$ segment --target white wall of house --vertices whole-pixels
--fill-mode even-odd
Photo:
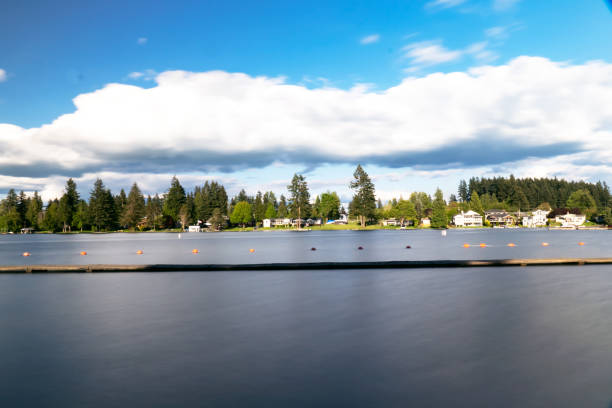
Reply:
[[[571,214],[568,212],[567,214],[558,216],[555,219],[555,221],[562,224],[563,225],[569,225],[578,226],[583,224],[586,220],[586,215],[581,214],[575,215],[577,214]]]
[[[455,226],[462,227],[483,227],[483,217],[479,214],[471,210],[467,212],[462,212],[458,214],[453,217],[453,222]]]

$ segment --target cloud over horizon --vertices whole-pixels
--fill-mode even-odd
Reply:
[[[408,77],[396,86],[377,92],[358,86],[348,90],[329,87],[311,89],[288,83],[282,78],[255,77],[240,73],[168,71],[158,74],[152,88],[116,83],[73,98],[76,110],[38,128],[25,129],[11,124],[0,124],[0,179],[17,181],[30,178],[75,177],[104,172],[126,176],[148,174],[185,174],[242,171],[282,163],[311,168],[327,164],[353,164],[359,162],[387,168],[412,168],[421,171],[503,167],[528,174],[530,163],[538,163],[538,174],[571,174],[584,159],[592,161],[591,172],[580,172],[580,176],[612,174],[610,138],[612,134],[612,64],[597,62],[574,65],[536,57],[519,57],[503,65],[477,67],[464,72],[436,73],[420,77]],[[545,163],[549,172],[542,171]]]

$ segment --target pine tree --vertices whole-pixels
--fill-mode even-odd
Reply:
[[[299,175],[296,173],[293,177],[291,184],[287,186],[287,188],[291,194],[289,201],[289,207],[292,217],[299,220],[297,227],[301,228],[301,220],[310,216],[311,209],[309,189],[303,175]]]
[[[475,211],[476,212],[482,216],[484,216],[484,209],[477,191],[473,191],[471,195],[470,206],[471,210]]]
[[[101,179],[99,178],[95,181],[93,190],[90,192],[89,209],[90,214],[89,214],[92,225],[98,231],[108,230],[113,229],[116,225],[117,216],[115,207],[115,203],[110,190],[106,189]]]
[[[39,216],[42,212],[43,204],[42,200],[39,195],[37,191],[35,191],[33,197],[29,200],[28,205],[26,212],[26,218],[27,224],[31,227],[35,229],[39,228]]]
[[[354,179],[350,183],[349,187],[357,192],[353,197],[351,215],[357,216],[359,218],[362,228],[364,228],[367,220],[375,216],[376,205],[375,188],[370,178],[361,165],[358,165],[353,175]]]
[[[438,188],[435,193],[435,198],[433,204],[433,209],[431,223],[432,228],[446,228],[448,223],[446,212],[446,204],[444,200],[442,191]]]
[[[179,215],[181,208],[186,202],[186,195],[184,190],[176,176],[174,176],[171,181],[171,185],[165,198],[163,208],[163,214],[171,218],[171,222],[174,226],[179,220]]]
[[[138,183],[133,183],[128,196],[127,195],[126,202],[121,217],[121,224],[131,229],[136,228],[141,221],[145,214],[145,203],[144,198],[137,184]]]
[[[283,194],[282,196],[281,194],[280,199],[280,200],[277,211],[277,215],[279,218],[283,218],[287,217],[288,212],[286,199]]]

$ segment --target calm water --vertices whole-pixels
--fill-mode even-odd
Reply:
[[[608,266],[334,271],[17,275],[0,275],[0,407],[324,407],[612,407],[612,267]],[[612,256],[605,243],[608,232],[578,232],[450,231],[446,239],[433,232],[390,232],[358,233],[184,234],[180,241],[171,235],[117,235],[65,237],[0,237],[2,263],[22,261],[12,253],[28,250],[50,262],[83,262],[73,252],[86,248],[89,260],[127,262],[138,247],[146,251],[147,262],[192,261],[191,248],[199,247],[198,263],[206,259],[223,262],[307,260],[314,255],[327,259],[378,259],[508,257],[515,249],[521,255]],[[492,247],[462,249],[463,242],[488,242]],[[551,244],[545,249],[538,246],[543,239]],[[365,246],[365,251],[354,250],[355,243]],[[318,246],[315,255],[304,248]],[[505,247],[510,238],[518,247]],[[180,253],[166,260],[164,254]],[[119,252],[110,258],[102,253]],[[577,239],[587,244],[578,248]]]
[[[139,234],[124,233],[93,235],[0,235],[0,264],[9,265],[29,264],[164,263],[245,263],[278,262],[357,261],[427,259],[545,258],[550,257],[612,257],[612,231],[566,231],[485,229],[481,230],[450,230],[445,238],[439,231],[416,230],[412,231],[312,231],[308,232],[268,231],[249,233],[183,233],[180,240],[177,233]],[[25,258],[20,255],[27,251],[33,255]],[[463,247],[464,242],[474,245],[468,249]],[[88,256],[79,256],[80,251],[86,251]],[[194,249],[200,250],[196,256],[190,252]],[[541,247],[542,242],[550,243],[548,247]],[[480,248],[479,243],[486,243],[488,247]],[[517,247],[507,247],[510,242],[515,243]],[[137,250],[142,250],[144,255],[136,255]],[[578,246],[578,242],[584,242],[585,246]],[[248,251],[255,248],[254,254]],[[359,246],[365,247],[361,252]],[[318,250],[311,251],[312,246]]]

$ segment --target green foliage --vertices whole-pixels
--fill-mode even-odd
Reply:
[[[211,228],[217,231],[221,230],[222,229],[226,226],[226,222],[221,209],[217,208],[213,209],[213,210],[211,218],[207,221],[211,224]]]
[[[479,196],[478,192],[475,191],[471,193],[470,206],[471,210],[472,210],[478,213],[482,216],[484,217],[484,209]]]
[[[121,215],[121,223],[128,228],[133,229],[141,222],[145,214],[145,203],[144,198],[136,182],[134,183],[131,188],[128,196],[127,197],[125,206]]]
[[[89,209],[89,218],[93,228],[98,231],[105,231],[115,229],[117,222],[117,214],[114,199],[109,189],[106,189],[101,179],[99,178],[95,181],[93,190],[90,192]]]
[[[206,181],[202,187],[196,186],[194,192],[194,218],[203,221],[208,220],[212,215],[215,208],[217,208],[221,211],[222,215],[226,215],[228,206],[228,197],[224,187],[220,184],[214,181]]]
[[[375,217],[376,211],[376,207],[375,188],[373,183],[361,165],[358,165],[353,175],[353,179],[349,185],[355,192],[350,208],[352,216],[358,217],[362,228],[364,228],[367,220]]]
[[[89,212],[87,202],[83,200],[79,200],[79,202],[77,205],[77,209],[73,217],[73,225],[81,231],[86,228],[90,227],[91,224],[89,218]]]
[[[176,176],[174,176],[171,181],[171,185],[166,196],[164,200],[163,207],[163,214],[169,217],[172,224],[176,225],[179,220],[179,215],[181,208],[186,202],[186,195],[184,190]]]
[[[234,224],[241,224],[243,229],[246,225],[252,221],[252,209],[251,204],[245,201],[241,201],[236,204],[232,213],[231,212],[230,221]]]
[[[276,218],[276,211],[274,207],[274,204],[270,202],[267,207],[265,213],[265,218],[267,219],[271,219]]]
[[[286,218],[288,214],[288,210],[286,198],[282,194],[280,197],[280,201],[277,210],[277,216],[280,218]]]
[[[319,211],[319,216],[323,218],[325,223],[329,219],[335,219],[339,218],[340,210],[340,199],[336,192],[329,192],[321,194],[320,198]]]
[[[287,188],[291,194],[289,200],[288,206],[290,213],[293,218],[297,218],[304,219],[309,217],[311,212],[310,195],[307,183],[303,175],[299,175],[296,173],[293,177],[291,183]]]
[[[565,205],[570,208],[578,208],[583,214],[592,215],[597,211],[597,207],[594,199],[590,193],[585,189],[581,189],[571,193]]]
[[[435,193],[435,198],[433,204],[433,209],[431,221],[431,228],[447,228],[448,222],[446,215],[446,204],[444,200],[442,191],[438,188]]]
[[[417,219],[418,220],[426,217],[426,213],[428,209],[432,208],[432,202],[431,197],[427,194],[423,192],[413,192],[408,199],[412,202],[415,208]]]
[[[163,206],[162,199],[156,194],[154,197],[148,196],[147,201],[145,208],[145,215],[147,219],[147,226],[155,231],[161,224],[161,219],[163,212]]]

